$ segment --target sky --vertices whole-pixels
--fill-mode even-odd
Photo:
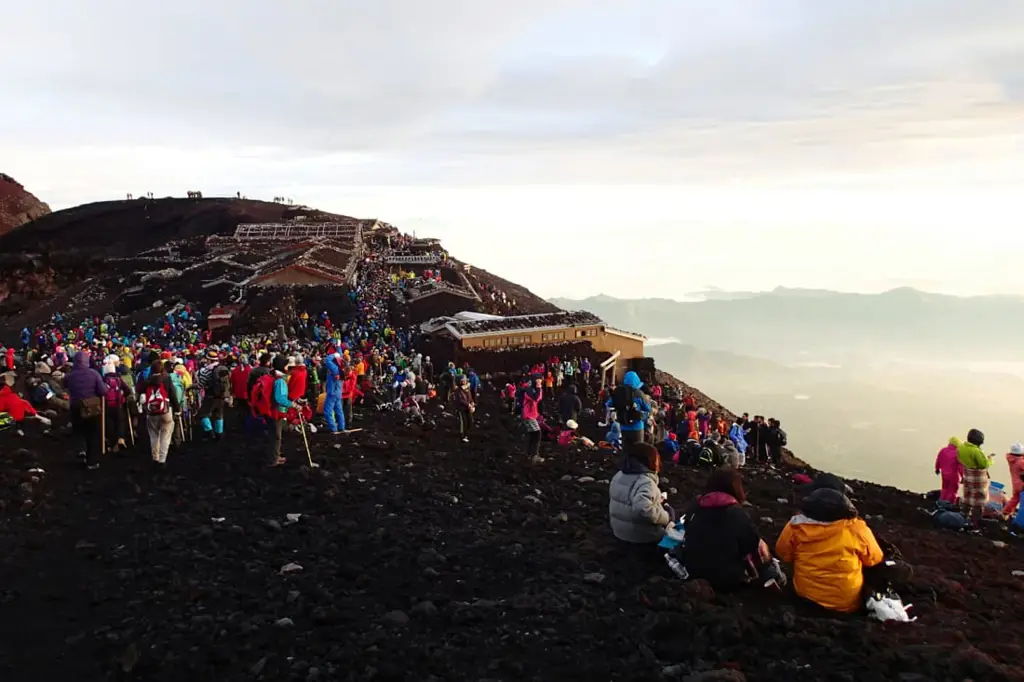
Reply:
[[[1024,184],[1024,3],[1019,0],[715,0],[505,0],[245,1],[51,0],[11,4],[0,27],[6,59],[0,75],[0,168],[56,209],[150,191],[161,197],[198,189],[206,195],[287,196],[296,202],[350,215],[376,217],[421,235],[440,237],[453,255],[526,285],[543,296],[681,297],[706,287],[760,291],[782,285],[872,292],[903,285],[954,294],[1024,293],[1020,194]]]

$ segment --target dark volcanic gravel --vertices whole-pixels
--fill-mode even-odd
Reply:
[[[440,418],[437,431],[411,430],[385,414],[364,417],[365,431],[336,440],[314,435],[314,457],[323,467],[309,470],[298,435],[290,437],[288,465],[280,469],[261,468],[262,444],[233,432],[223,446],[195,445],[171,454],[166,471],[154,472],[145,451],[105,457],[101,470],[86,475],[72,462],[77,443],[40,435],[0,434],[0,609],[0,680],[657,680],[920,681],[1021,679],[1022,580],[1011,571],[1024,568],[1024,551],[1002,530],[981,538],[933,531],[917,497],[871,485],[857,485],[858,506],[916,568],[913,592],[903,595],[920,621],[906,625],[812,618],[789,597],[751,592],[717,596],[706,584],[675,582],[657,554],[624,548],[613,539],[607,525],[607,484],[616,462],[598,453],[552,453],[542,465],[527,465],[507,417],[496,417],[496,398],[483,399],[476,443],[465,447],[451,431],[453,418]],[[748,474],[753,519],[771,544],[792,512],[792,487],[782,475]],[[701,486],[704,476],[687,469],[668,469],[664,486],[677,509]]]

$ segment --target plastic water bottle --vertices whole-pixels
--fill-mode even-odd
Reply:
[[[665,559],[670,569],[679,579],[686,580],[689,578],[689,574],[686,568],[682,565],[680,561],[670,554],[666,553],[665,555]]]

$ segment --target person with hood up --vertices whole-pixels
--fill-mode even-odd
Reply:
[[[271,405],[273,425],[273,432],[269,440],[269,466],[278,466],[286,463],[286,458],[282,457],[283,439],[288,411],[295,406],[289,395],[288,383],[286,376],[289,361],[282,355],[277,355],[273,361],[273,369],[274,381],[271,399]]]
[[[706,483],[705,492],[689,507],[685,516],[686,539],[683,562],[692,578],[707,579],[716,590],[732,590],[760,580],[762,585],[773,579],[781,586],[785,586],[785,578],[773,563],[769,547],[760,536],[742,505],[746,498],[741,475],[736,469],[725,467],[713,472]]]
[[[457,414],[462,442],[469,443],[468,435],[474,425],[474,414],[476,407],[475,403],[468,379],[465,375],[460,375],[459,384],[453,393],[453,398]]]
[[[735,446],[740,455],[740,461],[739,466],[745,465],[745,456],[748,446],[745,435],[745,421],[743,417],[737,417],[730,429],[728,435],[729,439]]]
[[[802,513],[792,517],[783,530],[776,543],[776,552],[783,562],[793,563],[793,586],[798,595],[826,609],[843,613],[854,613],[863,606],[864,569],[881,565],[885,556],[870,527],[858,516],[857,510],[846,495],[832,488],[819,488],[803,499]]]
[[[527,454],[535,461],[540,458],[541,430],[538,420],[540,416],[539,405],[543,398],[543,377],[539,374],[533,374],[531,384],[521,391],[522,405],[521,414],[523,429],[527,435]]]
[[[630,371],[625,374],[622,384],[615,391],[606,403],[606,407],[614,408],[623,436],[623,440],[626,444],[642,442],[645,430],[646,418],[650,411],[650,407],[644,399],[640,391],[643,384],[636,372]]]
[[[658,487],[661,459],[656,447],[646,443],[632,443],[627,445],[620,470],[612,479],[609,486],[609,514],[611,527],[616,538],[622,541],[637,544],[657,544],[663,539],[667,525],[675,520],[675,512],[665,504],[665,496]]]
[[[992,459],[982,451],[981,447],[984,443],[984,435],[979,429],[971,429],[968,433],[966,442],[960,444],[957,450],[959,463],[964,466],[963,481],[963,504],[967,508],[974,527],[978,528],[985,508],[989,501],[989,492],[990,476],[988,470],[991,464]]]
[[[1006,456],[1009,469],[1012,486],[1012,495],[1003,510],[1003,514],[1008,517],[1013,515],[1018,506],[1022,492],[1024,492],[1024,444],[1018,441],[1011,446]]]
[[[564,422],[570,420],[577,421],[583,408],[582,402],[578,395],[578,390],[576,384],[569,384],[563,391],[559,399],[558,406],[559,415]]]
[[[326,396],[324,404],[324,415],[330,434],[337,435],[346,431],[345,416],[342,405],[342,392],[344,375],[341,356],[337,351],[328,356],[325,362],[326,380]]]
[[[75,433],[85,441],[86,467],[91,470],[99,468],[98,458],[102,448],[102,420],[103,401],[107,392],[107,387],[99,373],[90,367],[90,357],[87,351],[77,351],[72,362],[72,370],[65,376],[65,383],[69,396],[72,426]]]
[[[962,444],[959,438],[951,437],[947,445],[938,452],[935,463],[935,475],[941,475],[941,485],[940,500],[953,504],[957,504],[959,497],[959,491],[964,469],[958,458],[958,449]]]
[[[621,428],[617,420],[613,416],[609,425],[609,429],[605,436],[605,440],[616,450],[621,450],[622,446],[622,435]]]
[[[677,456],[680,450],[680,446],[677,439],[677,434],[666,430],[661,446],[662,448],[663,457],[670,459],[677,464],[679,459]]]
[[[151,363],[149,375],[140,386],[140,411],[146,415],[146,425],[151,447],[151,456],[153,461],[161,465],[165,464],[174,431],[174,415],[182,409],[167,367],[167,361],[156,359]]]
[[[105,413],[106,423],[106,436],[109,443],[112,439],[114,443],[113,449],[126,448],[127,446],[124,437],[124,424],[126,416],[126,406],[130,393],[117,368],[117,362],[111,363],[105,361],[103,380],[108,390],[105,397],[106,405]]]
[[[10,372],[15,370],[15,352],[13,347],[7,347],[5,355],[5,362],[6,370]]]

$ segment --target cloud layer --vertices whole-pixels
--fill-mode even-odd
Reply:
[[[345,211],[358,186],[386,198],[386,188],[561,185],[613,187],[710,188],[743,204],[745,187],[756,193],[782,187],[818,207],[840,188],[936,193],[945,201],[951,191],[1011,193],[1024,185],[1024,3],[1014,0],[965,3],[958,0],[807,0],[688,2],[677,0],[358,1],[182,0],[175,3],[53,0],[6,7],[0,42],[11,59],[0,75],[0,153],[5,169],[56,206],[147,188],[164,193],[201,185],[205,192],[283,193]],[[431,220],[457,222],[454,206],[438,206]],[[565,210],[558,197],[536,194],[543,210]],[[680,220],[667,212],[651,224]],[[780,213],[764,224],[786,222]]]

